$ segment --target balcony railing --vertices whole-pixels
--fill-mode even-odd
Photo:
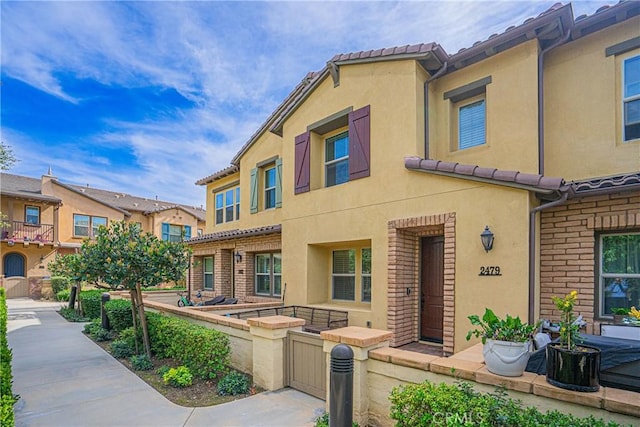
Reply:
[[[10,221],[10,225],[2,227],[2,230],[0,236],[2,241],[6,241],[10,240],[22,242],[28,241],[28,242],[51,243],[54,241],[54,226],[51,224],[33,224],[17,221]]]

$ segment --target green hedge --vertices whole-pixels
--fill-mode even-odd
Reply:
[[[103,291],[99,290],[89,290],[85,291],[81,291],[80,298],[82,306],[83,313],[86,318],[93,319],[101,317],[100,305],[101,307],[101,298]]]
[[[524,407],[521,401],[509,398],[502,388],[493,393],[482,393],[475,391],[470,383],[444,384],[435,384],[425,381],[424,383],[407,385],[394,388],[389,398],[392,404],[390,415],[398,427],[443,426],[453,427],[462,426],[507,426],[530,427],[536,426],[573,427],[614,427],[620,425],[613,422],[606,423],[601,419],[596,419],[592,416],[580,418],[554,410],[542,414],[536,407]]]
[[[114,299],[105,303],[105,309],[111,328],[117,332],[124,330],[133,326],[133,323],[131,307],[131,301],[124,299]]]
[[[71,279],[65,276],[52,276],[51,278],[51,282],[52,288],[54,293],[57,294],[61,291],[69,289],[71,285]]]
[[[6,427],[11,427],[15,426],[14,409],[13,407],[19,396],[14,395],[12,391],[12,368],[11,364],[12,358],[12,350],[8,347],[7,334],[7,311],[5,289],[0,287],[0,425]]]
[[[147,313],[148,325],[152,351],[160,358],[168,357],[177,359],[187,367],[198,378],[214,378],[227,372],[229,362],[230,348],[228,336],[216,330],[193,324],[185,320],[165,316],[155,313]]]

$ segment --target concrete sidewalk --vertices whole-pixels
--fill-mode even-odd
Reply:
[[[9,299],[8,341],[13,353],[13,392],[22,396],[15,406],[16,426],[189,426],[267,426],[282,427],[312,426],[315,419],[324,412],[325,402],[292,389],[261,393],[255,396],[216,406],[201,408],[185,408],[170,402],[89,339],[82,334],[83,324],[69,323],[56,313],[61,304],[34,301],[27,299]]]

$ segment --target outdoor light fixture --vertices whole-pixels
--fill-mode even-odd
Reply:
[[[492,249],[494,240],[494,234],[490,231],[489,226],[485,226],[485,227],[484,231],[480,234],[482,244],[486,252],[490,251]]]
[[[242,260],[242,256],[238,250],[234,255],[236,263],[240,263]]]
[[[41,265],[44,261],[44,256],[41,256],[40,259],[40,260]]]

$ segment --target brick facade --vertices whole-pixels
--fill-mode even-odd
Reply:
[[[190,281],[190,289],[199,290],[203,288],[203,275],[202,258],[208,256],[214,256],[214,292],[206,291],[202,294],[207,298],[219,295],[237,298],[241,303],[251,300],[255,300],[254,293],[254,265],[255,254],[267,252],[281,252],[281,234],[276,234],[260,235],[234,239],[221,240],[192,244],[194,262],[191,270]],[[242,259],[239,263],[235,262],[235,253],[241,253]]]
[[[455,212],[443,214],[395,220],[388,222],[389,247],[388,252],[388,307],[387,328],[395,333],[391,346],[398,346],[418,340],[420,318],[419,314],[420,292],[420,238],[428,236],[444,236],[444,304],[443,351],[447,354],[452,354],[454,349],[454,319],[455,307],[454,294],[455,272]]]
[[[597,234],[601,232],[622,231],[640,231],[640,193],[615,194],[590,197],[570,201],[564,205],[543,211],[541,215],[540,246],[540,317],[557,321],[560,315],[551,300],[552,295],[561,296],[573,290],[580,292],[576,312],[582,315],[587,323],[587,333],[599,333],[600,321],[595,318],[597,299],[597,287],[598,279],[596,245]]]

